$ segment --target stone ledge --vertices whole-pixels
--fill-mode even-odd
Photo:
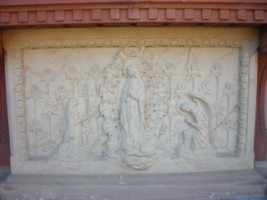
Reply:
[[[198,173],[177,174],[157,175],[121,175],[99,176],[56,176],[34,175],[11,175],[5,183],[0,187],[0,196],[2,200],[28,199],[35,200],[48,200],[52,199],[77,200],[123,200],[127,199],[131,200],[140,199],[148,200],[177,199],[185,200],[196,199],[227,199],[259,198],[264,196],[266,191],[266,180],[254,170],[239,170],[241,171]]]
[[[267,178],[267,161],[262,161],[260,162],[255,162],[255,168],[260,174],[266,178]]]
[[[4,181],[7,177],[9,174],[10,176],[10,167],[8,167],[0,166],[0,183]]]

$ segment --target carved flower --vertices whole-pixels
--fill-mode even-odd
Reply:
[[[190,65],[191,66],[187,68],[187,76],[195,76],[200,77],[201,75],[200,76],[198,65],[196,63],[193,63]]]
[[[40,98],[42,92],[41,91],[38,86],[39,85],[33,84],[35,85],[32,85],[30,89],[31,95],[34,100],[38,100],[36,99]]]
[[[236,130],[237,128],[237,124],[235,120],[227,119],[225,122],[226,130],[230,131],[231,130]]]
[[[180,91],[181,90],[185,90],[185,84],[183,83],[179,83],[177,86],[177,90]]]
[[[168,63],[166,66],[165,70],[163,71],[169,76],[174,75],[176,71],[176,67],[174,63]]]
[[[49,101],[44,104],[43,111],[44,111],[42,115],[45,117],[50,118],[55,115],[56,115],[56,112],[58,105],[57,103],[53,103]]]
[[[139,54],[138,49],[131,49],[130,51],[129,49],[129,54],[127,55],[131,57],[135,57],[139,56]]]
[[[78,72],[77,68],[74,66],[70,66],[67,71],[67,75],[66,75],[68,80],[72,81],[70,82],[75,82],[81,79],[81,76]]]
[[[221,116],[223,112],[224,108],[223,107],[220,103],[215,103],[213,109],[215,110],[213,110],[215,115],[217,116]]]
[[[41,80],[47,82],[53,81],[54,80],[54,76],[53,71],[49,68],[48,67],[44,69],[41,74]]]
[[[29,127],[29,131],[36,133],[43,131],[41,125],[40,121],[37,119],[33,119],[30,124]]]
[[[211,95],[210,83],[209,85],[207,82],[203,82],[201,85],[201,88],[200,86],[199,91],[203,92],[205,96],[207,96]]]
[[[226,83],[225,85],[225,89],[224,90],[227,95],[230,96],[234,94],[234,87],[232,83]]]
[[[101,70],[99,66],[98,65],[94,65],[92,68],[92,72],[95,73],[99,73]]]
[[[56,93],[57,96],[66,97],[68,93],[68,91],[66,85],[62,84],[59,84],[57,88]]]
[[[218,77],[223,74],[223,69],[221,64],[220,63],[216,63],[216,65],[215,63],[211,70],[211,73],[217,77]]]

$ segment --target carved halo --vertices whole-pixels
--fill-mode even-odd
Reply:
[[[126,73],[127,67],[139,67],[137,69],[145,84],[146,90],[146,104],[145,117],[147,126],[145,131],[144,140],[146,144],[145,146],[148,147],[150,142],[155,147],[158,141],[158,136],[163,125],[162,119],[164,111],[160,111],[160,106],[151,103],[151,95],[157,95],[156,88],[154,89],[150,82],[149,78],[154,75],[151,72],[155,63],[149,62],[142,57],[144,50],[143,48],[126,48],[117,52],[112,63],[107,66],[105,81],[102,90],[102,103],[100,107],[100,110],[104,117],[103,127],[106,134],[108,135],[107,148],[106,154],[119,164],[124,164],[127,168],[142,169],[150,167],[154,162],[154,156],[158,155],[158,150],[154,149],[154,153],[150,152],[151,156],[148,156],[147,153],[141,153],[133,159],[128,160],[130,155],[126,155],[120,151],[120,137],[121,132],[119,112],[120,98],[119,96],[126,78]]]

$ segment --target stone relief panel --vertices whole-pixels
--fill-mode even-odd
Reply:
[[[38,159],[56,159],[64,161],[77,161],[90,159],[90,154],[95,155],[100,154],[104,151],[105,135],[103,131],[103,118],[99,109],[102,99],[100,92],[100,87],[103,83],[104,79],[103,74],[104,68],[99,66],[105,65],[101,61],[101,51],[98,56],[93,52],[97,49],[84,50],[78,49],[79,54],[73,58],[68,56],[72,50],[62,50],[26,50],[24,53],[25,63],[24,61],[25,71],[25,85],[27,101],[26,107],[31,109],[27,109],[28,130],[28,149],[30,157]]]
[[[20,41],[11,55],[14,59],[13,65],[14,73],[16,130],[15,136],[18,140],[18,160],[12,163],[22,163],[20,169],[14,168],[21,173],[50,173],[52,169],[57,173],[91,174],[132,173],[137,172],[160,173],[238,169],[243,162],[246,169],[251,165],[246,161],[248,103],[249,95],[249,65],[248,42],[236,40],[198,40],[97,40],[90,42],[74,43],[68,40],[56,41]],[[31,168],[38,166],[36,170]]]
[[[235,154],[237,139],[238,115],[238,70],[238,49],[226,48],[211,49],[207,48],[143,47],[130,47],[126,48],[76,49],[77,54],[73,49],[24,50],[23,64],[24,66],[27,127],[28,157],[34,159],[55,159],[65,161],[76,161],[91,160],[98,156],[103,156],[126,168],[141,169],[149,168],[162,157],[172,159],[207,160],[212,159],[221,154]],[[212,60],[206,52],[214,51]]]

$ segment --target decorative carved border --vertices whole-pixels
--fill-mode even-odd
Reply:
[[[249,84],[249,67],[250,63],[249,54],[247,43],[243,43],[240,50],[240,68],[239,79],[240,83],[239,94],[239,128],[237,138],[237,144],[236,153],[239,155],[244,155],[246,147],[247,127],[248,107]]]
[[[25,160],[26,158],[27,160],[27,151],[28,147],[27,138],[27,125],[25,115],[26,117],[26,112],[25,91],[25,82],[23,61],[22,56],[23,58],[23,49],[17,48],[16,47],[16,51],[13,57],[14,58],[13,63],[14,67],[13,69],[13,73],[15,77],[15,96],[16,122],[16,130],[18,134],[19,142],[19,147],[22,151],[21,152],[21,159]]]
[[[23,40],[18,42],[21,49],[36,49],[43,48],[41,49],[50,48],[65,48],[88,47],[145,47],[152,47],[156,46],[165,47],[172,47],[170,46],[177,47],[222,47],[241,48],[242,44],[246,40],[226,39],[164,39],[160,40],[156,39],[111,39],[113,40],[107,39],[108,40],[102,39],[80,39],[82,40],[73,39],[59,40],[55,39],[55,40],[44,41],[40,40],[26,40],[28,41]]]
[[[249,54],[248,47],[249,41],[245,40],[223,39],[164,39],[160,40],[144,39],[140,40],[134,39],[116,39],[112,40],[94,39],[83,39],[79,40],[63,39],[61,40],[51,40],[47,41],[39,40],[23,40],[15,42],[17,45],[15,48],[15,52],[13,56],[13,66],[15,78],[15,91],[17,130],[16,130],[19,135],[19,146],[21,150],[21,160],[28,160],[27,151],[28,147],[27,140],[27,128],[25,116],[26,102],[25,103],[24,72],[23,74],[24,69],[22,55],[23,57],[23,50],[28,49],[45,49],[54,48],[58,49],[63,48],[78,48],[76,47],[85,48],[118,47],[154,47],[152,46],[165,47],[169,46],[178,47],[222,47],[239,48],[240,55],[239,96],[239,119],[238,126],[239,128],[237,137],[236,154],[241,157],[245,155],[246,149],[247,125],[248,109],[249,75]]]
[[[123,0],[112,0],[114,1],[104,0],[99,1],[93,0],[88,1],[82,0],[67,0],[58,0],[52,1],[38,0],[34,1],[26,0],[20,1],[0,0],[0,27],[17,26],[40,26],[63,25],[87,26],[90,25],[177,25],[196,25],[200,24],[217,25],[262,25],[267,23],[267,4],[265,0],[238,0],[240,1],[226,0],[223,1],[217,0],[210,1],[206,0],[195,0],[191,1],[177,0],[154,0],[150,1],[140,0],[131,1]]]

